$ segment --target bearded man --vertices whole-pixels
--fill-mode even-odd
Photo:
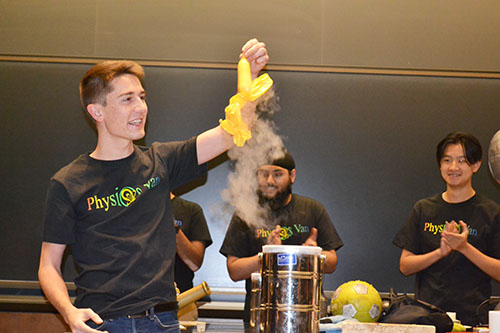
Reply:
[[[220,252],[227,257],[227,268],[232,281],[246,280],[246,293],[244,313],[244,321],[249,322],[251,286],[250,274],[260,271],[258,253],[262,251],[262,246],[267,244],[278,245],[290,245],[319,246],[326,257],[324,272],[331,273],[335,271],[337,263],[337,251],[343,244],[332,223],[328,214],[322,204],[315,200],[292,193],[292,186],[296,177],[295,162],[290,152],[285,152],[284,157],[275,160],[270,164],[260,166],[257,171],[259,204],[267,209],[268,215],[268,223],[266,227],[253,227],[234,214],[225,236]]]

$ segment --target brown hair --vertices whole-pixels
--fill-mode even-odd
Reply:
[[[82,78],[79,85],[80,97],[81,103],[85,109],[89,104],[98,103],[102,105],[106,105],[106,96],[112,89],[110,82],[117,77],[124,74],[131,74],[136,76],[142,84],[142,81],[145,75],[143,68],[138,64],[136,62],[124,60],[118,61],[104,61],[93,66]]]

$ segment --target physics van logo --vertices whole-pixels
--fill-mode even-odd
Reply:
[[[291,226],[282,226],[280,230],[280,239],[283,241],[289,239],[295,233],[299,234],[304,233],[310,233],[310,229],[308,226],[304,226],[300,224],[295,224]],[[259,238],[268,238],[270,235],[273,229],[270,230],[262,228],[258,228],[256,232],[256,237]]]
[[[446,225],[446,223],[450,223],[447,220],[445,223],[441,224],[434,224],[431,222],[425,222],[423,231],[431,233],[435,235],[437,234],[441,234],[445,229]],[[467,226],[469,230],[469,236],[477,236],[477,229],[472,228],[469,224]],[[462,231],[462,229],[460,225],[459,225],[457,230],[460,234]]]
[[[153,177],[146,183],[141,186],[137,187],[131,187],[127,186],[122,188],[116,187],[115,192],[109,195],[100,197],[97,195],[92,196],[87,198],[87,203],[88,211],[103,209],[106,213],[111,207],[128,207],[131,203],[135,201],[137,197],[141,195],[142,193],[155,187],[160,183],[160,177]]]

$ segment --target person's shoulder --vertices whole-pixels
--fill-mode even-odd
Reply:
[[[300,195],[293,193],[292,196],[292,202],[296,205],[313,207],[324,208],[323,204],[317,200],[312,198]]]
[[[191,210],[201,210],[201,206],[198,203],[181,198],[182,197],[175,196],[173,200],[172,198],[172,202],[179,205]]]
[[[320,203],[319,201],[310,197],[307,197],[303,195],[298,195],[300,194],[293,193],[292,196],[293,199],[301,202],[310,203]]]
[[[196,149],[196,142],[195,138],[193,138],[183,141],[156,142],[153,142],[150,147],[139,146],[135,149],[141,154],[143,154],[152,158],[156,157],[167,160],[172,157],[174,158],[183,156],[187,156],[190,154],[195,157]]]
[[[241,229],[246,229],[250,230],[250,226],[245,222],[245,220],[238,215],[237,212],[234,212],[231,218],[229,225],[230,227],[235,228],[237,227]]]
[[[77,177],[84,173],[91,160],[89,153],[82,154],[66,165],[64,166],[55,173],[52,178],[57,181],[63,181],[69,178],[73,177]]]
[[[414,207],[422,207],[435,206],[444,203],[443,199],[442,198],[441,193],[437,193],[437,194],[424,198],[423,198],[419,200],[415,203]]]
[[[143,146],[137,146],[141,149],[143,150],[147,150],[154,149],[152,150],[163,149],[174,149],[180,146],[191,145],[196,144],[196,137],[192,137],[192,138],[182,141],[172,141],[160,142],[156,141],[151,144],[151,147]]]
[[[167,149],[171,149],[172,146],[173,148],[173,142],[156,142],[156,141],[151,144],[151,146],[138,145],[134,145],[135,152],[138,154],[146,154],[157,151],[161,151]]]
[[[488,209],[500,211],[500,206],[498,203],[491,199],[485,196],[478,193],[477,193],[474,198],[473,197],[475,203],[478,205],[480,205],[488,208]]]

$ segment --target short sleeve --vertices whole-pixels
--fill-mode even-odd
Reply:
[[[497,259],[500,259],[500,213],[497,213],[494,218],[492,222],[491,231],[489,239],[489,246],[488,244],[489,251],[489,255]]]
[[[250,241],[250,230],[245,222],[243,221],[235,215],[232,216],[231,222],[226,232],[225,238],[221,247],[220,253],[227,257],[230,256],[234,256],[239,258],[252,256],[257,253],[252,253]]]
[[[197,153],[197,147],[196,142],[197,138],[195,137],[183,142],[168,142],[164,143],[154,142],[151,147],[152,151],[162,159],[168,171],[168,180],[169,178],[171,188],[174,189],[184,185],[193,180],[206,174],[207,168],[207,162],[198,166]]]
[[[46,242],[62,244],[72,244],[75,240],[74,230],[75,230],[75,214],[72,203],[66,190],[60,183],[52,179],[49,185],[46,201],[44,220],[43,242]]]
[[[213,242],[211,237],[205,217],[202,208],[197,204],[193,202],[193,206],[191,220],[191,228],[189,238],[192,241],[200,241],[204,243],[206,247],[210,246]]]
[[[418,212],[418,203],[413,209],[410,215],[402,227],[393,240],[393,244],[402,249],[405,249],[415,254],[421,254],[421,249],[418,230],[419,213]]]
[[[318,246],[327,251],[332,250],[338,250],[344,245],[333,224],[329,216],[324,207],[320,204],[319,213],[317,219],[318,238],[317,240]]]

